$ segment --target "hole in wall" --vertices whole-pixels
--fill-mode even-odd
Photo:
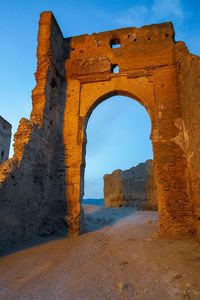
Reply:
[[[111,48],[120,48],[121,44],[120,46],[120,39],[118,38],[114,38],[110,40],[110,44]]]
[[[169,34],[165,34],[165,37],[169,37]]]
[[[76,48],[71,48],[71,51],[74,51],[75,49]]]
[[[138,40],[135,38],[134,37],[133,42],[136,42]]]
[[[111,64],[111,72],[115,74],[119,73],[119,66],[117,64],[113,64],[112,66]]]
[[[1,159],[3,159],[4,153],[4,149],[1,153]]]
[[[150,36],[149,38],[148,36],[148,40],[151,40]]]

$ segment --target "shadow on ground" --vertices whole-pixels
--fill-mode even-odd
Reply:
[[[123,219],[127,218],[128,216],[132,215],[138,211],[133,208],[127,208],[123,207],[119,208],[114,208],[98,206],[90,205],[83,205],[84,210],[85,228],[84,234],[100,230],[106,227],[109,227]],[[18,244],[17,243],[11,248],[7,250],[0,252],[0,258],[17,252],[39,246],[43,244],[49,243],[49,242],[61,239],[66,238],[66,235],[62,234],[58,235],[53,235],[45,237],[38,237],[37,239],[31,240]]]
[[[127,218],[128,216],[132,215],[138,211],[134,208],[127,207],[129,208],[123,207],[117,208],[103,207],[91,205],[83,205],[85,215],[85,231],[86,233],[99,230],[106,227],[111,226],[116,223],[123,219]]]
[[[13,245],[13,247],[8,249],[1,252],[0,253],[0,258],[10,255],[14,253],[18,252],[35,247],[39,246],[43,244],[45,244],[49,242],[58,240],[66,237],[67,236],[63,234],[61,235],[53,235],[46,237],[39,237],[35,239],[27,241],[24,242],[19,244]]]

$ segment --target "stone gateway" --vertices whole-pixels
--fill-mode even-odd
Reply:
[[[174,31],[172,23],[155,24],[139,28],[127,28],[87,35],[64,38],[52,12],[43,12],[40,17],[38,39],[37,57],[36,86],[32,93],[33,108],[29,120],[22,119],[14,139],[14,156],[0,166],[0,243],[2,248],[38,235],[45,235],[61,232],[77,235],[83,230],[84,221],[81,203],[84,191],[84,177],[87,122],[92,112],[99,103],[114,95],[125,95],[142,104],[146,109],[150,117],[152,125],[151,137],[153,149],[155,177],[158,192],[159,234],[164,237],[187,237],[193,235],[200,237],[200,132],[199,128],[200,122],[200,60],[198,56],[190,54],[185,44],[174,40]]]

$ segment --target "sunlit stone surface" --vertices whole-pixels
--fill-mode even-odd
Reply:
[[[119,169],[112,172],[112,174],[106,174],[104,177],[104,206],[109,207],[134,207],[139,209],[150,210],[157,210],[157,189],[154,178],[154,168],[152,160],[148,160],[144,163],[141,163],[136,166],[129,169],[123,171]]]

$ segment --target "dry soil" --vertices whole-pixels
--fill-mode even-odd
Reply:
[[[158,217],[156,212],[150,212],[138,211],[132,208],[108,208],[88,205],[84,205],[86,226],[86,233],[74,238],[59,237],[55,239],[43,238],[31,244],[26,244],[9,254],[4,254],[0,259],[0,300],[38,299],[45,300],[63,299],[72,300],[123,300],[134,299],[143,300],[148,299],[157,300],[200,299],[200,244],[193,239],[183,240],[160,239],[156,237],[158,225]]]

